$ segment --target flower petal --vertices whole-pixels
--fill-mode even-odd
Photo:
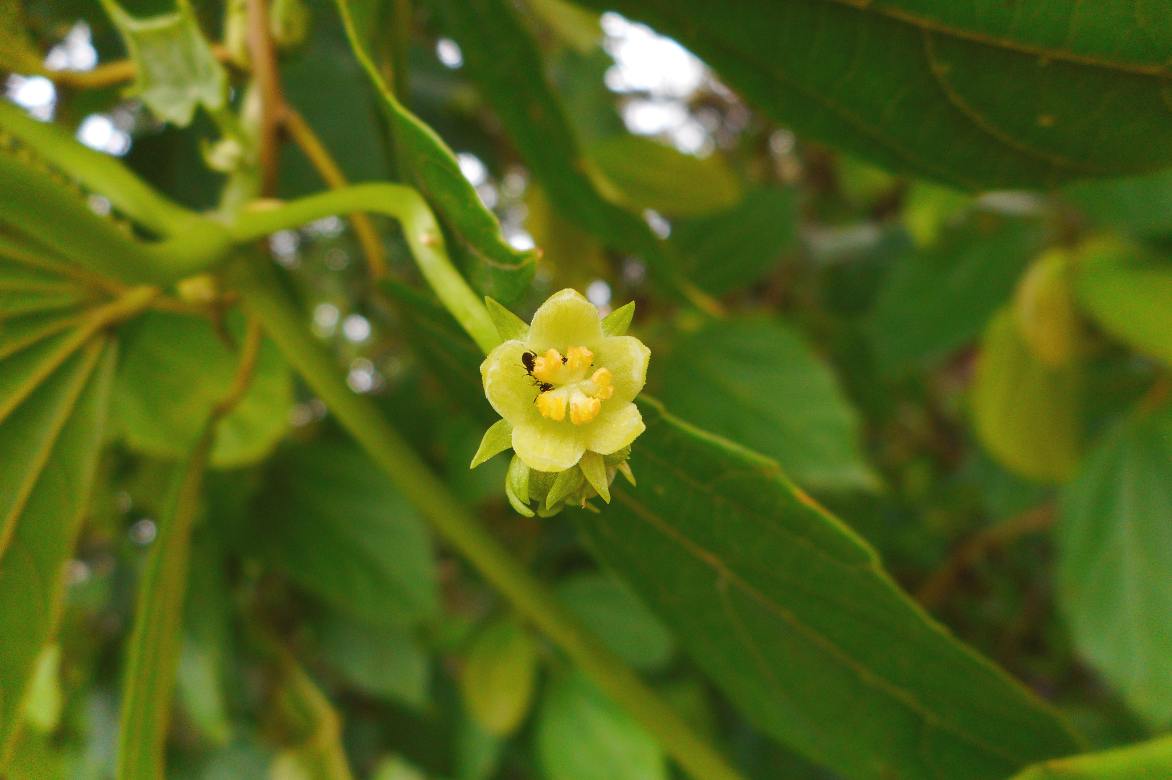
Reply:
[[[575,466],[584,454],[586,447],[580,430],[566,423],[558,423],[540,418],[536,421],[515,425],[512,436],[512,444],[517,456],[533,470],[548,472],[558,472]]]
[[[595,365],[609,369],[612,374],[612,384],[615,391],[608,403],[618,406],[633,400],[642,389],[646,381],[646,374],[651,352],[639,339],[629,336],[604,338],[596,350]]]
[[[596,420],[585,428],[586,446],[588,450],[606,455],[617,451],[631,444],[646,428],[638,408],[634,403],[628,403],[624,406],[612,409],[608,408],[609,404],[604,404],[603,411]],[[514,432],[514,447],[516,440],[516,432]]]
[[[592,349],[603,339],[599,313],[596,307],[575,290],[568,288],[555,293],[540,306],[534,315],[529,332],[529,345],[540,353],[552,347],[564,353],[570,346],[586,346]]]
[[[523,341],[511,340],[498,345],[481,364],[481,372],[486,396],[493,409],[506,420],[515,425],[523,421],[541,417],[533,404],[538,391],[522,362],[522,355],[530,349]]]

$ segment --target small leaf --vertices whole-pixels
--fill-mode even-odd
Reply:
[[[188,0],[178,0],[177,12],[139,20],[126,12],[113,0],[101,0],[105,9],[117,28],[136,67],[136,80],[133,90],[159,119],[185,128],[191,122],[196,110],[200,105],[214,114],[226,106],[228,82],[226,72],[217,60],[199,28],[197,20]]]
[[[468,468],[474,469],[489,459],[511,447],[512,427],[508,420],[501,419],[488,428]]]
[[[985,334],[973,381],[972,404],[975,432],[990,454],[1005,466],[1024,476],[1041,481],[1061,481],[1069,477],[1077,465],[1081,450],[1082,424],[1081,414],[1082,372],[1077,363],[1053,369],[1039,361],[1025,343],[1009,310],[1004,310],[993,318]]]
[[[43,648],[37,660],[24,705],[24,716],[29,727],[40,733],[47,734],[52,733],[59,726],[63,705],[63,699],[60,675],[61,671],[61,646],[54,643]]]
[[[1030,767],[1014,775],[1010,780],[1159,780],[1172,776],[1172,736],[1165,736],[1153,740],[1094,753],[1090,753],[1049,760]]]
[[[545,499],[544,508],[550,510],[562,503],[567,497],[578,492],[582,487],[585,477],[580,469],[573,467],[558,473]]]
[[[512,312],[491,297],[486,297],[485,301],[488,312],[497,330],[502,342],[515,339],[524,340],[529,330],[529,325]]]
[[[602,573],[586,573],[571,576],[558,584],[556,591],[557,598],[569,609],[612,650],[632,666],[649,671],[661,668],[671,660],[675,652],[675,643],[671,634],[658,618],[627,588],[614,578]]]
[[[471,647],[460,680],[464,700],[469,712],[486,731],[493,735],[504,736],[516,730],[524,719],[530,707],[536,679],[537,663],[536,647],[533,638],[525,628],[512,619],[503,619],[489,625],[476,636]]]
[[[1146,257],[1137,249],[1103,244],[1090,247],[1080,255],[1075,276],[1075,285],[1079,302],[1103,329],[1135,349],[1172,365],[1172,262]]]
[[[621,135],[605,139],[587,148],[587,158],[592,164],[587,170],[592,176],[596,187],[611,200],[640,212],[649,209],[668,216],[696,216],[716,213],[736,206],[742,196],[741,185],[720,156],[713,154],[703,158],[685,154],[673,148],[641,136]]]
[[[530,499],[529,492],[531,470],[520,458],[514,455],[510,462],[506,478],[506,495],[513,508],[525,517],[534,517],[534,512],[528,505]]]
[[[1047,366],[1058,368],[1070,362],[1075,356],[1081,341],[1081,330],[1070,279],[1071,265],[1068,253],[1061,249],[1051,249],[1041,255],[1033,264],[1019,283],[1013,302],[1013,312],[1019,333],[1036,358]]]
[[[1166,407],[1125,420],[1091,453],[1075,480],[1062,492],[1060,523],[1057,530],[1059,595],[1078,650],[1120,691],[1132,707],[1158,729],[1172,724],[1172,576],[1172,427],[1172,408]]]
[[[606,504],[610,502],[609,483],[603,456],[597,453],[587,451],[579,462],[579,467],[586,479]]]
[[[416,709],[421,709],[427,704],[430,672],[430,658],[418,641],[406,630],[392,626],[372,626],[335,616],[328,619],[319,628],[323,658],[349,683],[357,689],[374,696],[398,702]]]
[[[622,336],[626,334],[633,319],[636,306],[635,301],[631,301],[626,304],[612,311],[602,319],[602,328],[605,336]]]
[[[555,679],[548,688],[542,702],[537,729],[537,754],[548,780],[666,780],[668,776],[666,761],[658,744],[627,713],[612,702],[580,673],[575,671]]]

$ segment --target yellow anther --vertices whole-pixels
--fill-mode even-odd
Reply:
[[[566,366],[572,371],[576,371],[590,366],[594,354],[590,350],[583,346],[575,346],[568,349],[566,361]]]
[[[611,398],[614,393],[614,388],[612,385],[613,374],[608,368],[598,368],[591,377],[591,381],[597,389],[593,396],[598,399],[605,400]]]
[[[597,398],[592,398],[579,391],[575,391],[570,401],[570,414],[571,422],[576,425],[582,425],[592,420],[598,415],[601,408],[601,401]]]
[[[558,376],[562,367],[563,359],[560,353],[555,349],[550,348],[544,355],[534,358],[532,375],[541,382],[553,382]]]
[[[565,394],[554,391],[546,391],[537,396],[536,403],[540,414],[544,417],[556,421],[560,421],[565,418],[566,408],[566,401]],[[572,408],[570,413],[573,414]]]

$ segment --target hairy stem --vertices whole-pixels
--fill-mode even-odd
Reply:
[[[642,723],[690,775],[700,780],[738,780],[741,776],[645,683],[572,616],[463,507],[379,412],[371,400],[351,393],[330,355],[305,327],[300,313],[281,292],[273,269],[259,265],[255,262],[239,262],[229,267],[229,277],[241,293],[245,304],[259,319],[286,358],[356,440],[383,469],[405,497],[419,509],[445,541],[458,551],[529,620],[555,642],[598,686]]]

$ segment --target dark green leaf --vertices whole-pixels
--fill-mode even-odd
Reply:
[[[1172,775],[1172,737],[1165,736],[1151,741],[1109,750],[1047,761],[1029,768],[1013,776],[1012,780],[1164,780]]]
[[[639,481],[637,489],[616,486],[613,504],[599,515],[579,514],[579,524],[596,555],[634,588],[672,629],[681,644],[759,729],[836,771],[853,778],[997,778],[1034,761],[1074,751],[1078,745],[1067,728],[1045,705],[930,619],[883,573],[873,549],[782,477],[776,463],[680,422],[654,402],[640,403],[648,431],[635,444],[631,462]]]
[[[1079,650],[1118,688],[1134,709],[1158,727],[1172,724],[1172,493],[1172,408],[1165,408],[1124,421],[1090,456],[1074,482],[1064,491],[1058,536],[1060,596]]]
[[[157,457],[179,457],[194,446],[212,409],[227,395],[240,362],[239,352],[228,346],[209,321],[197,317],[161,312],[148,313],[126,329],[125,354],[118,371],[118,388],[114,401],[114,413],[126,440],[132,448]],[[212,460],[216,466],[236,466],[254,462],[268,455],[285,434],[292,402],[292,384],[289,370],[271,342],[263,344],[249,388],[239,404],[217,424]],[[232,329],[237,340],[243,329]]]
[[[747,193],[741,204],[730,210],[707,217],[675,221],[672,225],[671,242],[678,249],[685,275],[701,288],[715,295],[721,295],[738,290],[760,279],[776,266],[783,252],[795,245],[797,237],[797,204],[794,192],[788,189],[760,188]]]
[[[427,704],[430,672],[430,658],[414,637],[404,629],[393,626],[370,626],[339,617],[332,617],[319,628],[323,657],[343,678],[357,689],[372,695],[400,702],[410,707],[421,708]]]
[[[533,273],[536,255],[533,251],[517,251],[504,240],[498,220],[482,203],[474,188],[462,173],[453,154],[440,137],[406,108],[384,85],[379,74],[363,48],[359,31],[352,27],[348,3],[338,0],[338,7],[351,32],[350,41],[357,55],[379,88],[395,145],[398,163],[408,172],[412,181],[436,210],[455,240],[455,247],[465,260],[465,268],[473,284],[482,294],[491,296],[506,304],[515,300],[528,285]]]
[[[1079,183],[1064,190],[1063,197],[1078,207],[1091,223],[1097,226],[1115,227],[1143,236],[1160,237],[1172,235],[1172,171],[1162,171],[1154,174],[1111,180]]]
[[[764,316],[714,322],[698,332],[680,338],[659,365],[661,391],[665,403],[679,416],[775,458],[795,481],[821,489],[873,488],[876,480],[861,456],[859,445],[859,418],[837,385],[834,375],[794,331]]]
[[[880,290],[867,326],[879,363],[889,374],[920,362],[936,359],[976,338],[993,312],[1009,300],[1014,284],[1029,261],[1043,246],[1044,232],[1039,224],[1023,220],[1002,218],[987,214],[976,214],[961,227],[947,232],[932,246],[900,258]]]
[[[970,188],[1051,185],[1069,179],[1137,173],[1172,165],[1172,137],[1167,132],[1169,74],[1166,53],[1172,49],[1172,27],[1155,23],[1133,3],[1122,2],[1081,14],[1079,4],[1065,0],[1032,4],[1027,10],[1016,4],[980,5],[903,0],[859,3],[848,0],[734,0],[716,5],[697,0],[585,0],[585,5],[601,10],[616,10],[674,37],[701,57],[748,100],[802,134],[840,146],[883,166]]]
[[[401,625],[433,615],[438,607],[436,575],[430,540],[423,522],[378,469],[362,452],[348,442],[325,440],[290,448],[279,455],[255,510],[262,524],[259,534],[266,557],[302,587],[323,599],[336,609],[376,625]]]
[[[673,259],[642,218],[605,199],[585,171],[585,157],[545,74],[539,50],[508,3],[497,0],[437,0],[447,32],[460,44],[471,76],[475,79],[485,99],[491,104],[510,138],[562,216],[577,222],[609,246],[641,255],[656,274],[669,284],[678,277]]]
[[[537,648],[534,638],[526,628],[511,618],[504,618],[488,625],[474,638],[460,679],[464,702],[468,711],[485,731],[493,735],[504,736],[516,730],[528,714],[536,684],[537,664]]]
[[[559,583],[556,592],[558,599],[625,661],[636,668],[652,670],[660,668],[670,661],[675,651],[675,640],[666,628],[629,589],[613,578],[600,573],[588,573],[573,576]]]
[[[578,671],[556,678],[548,688],[542,702],[537,729],[537,753],[547,780],[666,780],[668,774],[665,759],[658,745],[627,713],[612,702]]]

